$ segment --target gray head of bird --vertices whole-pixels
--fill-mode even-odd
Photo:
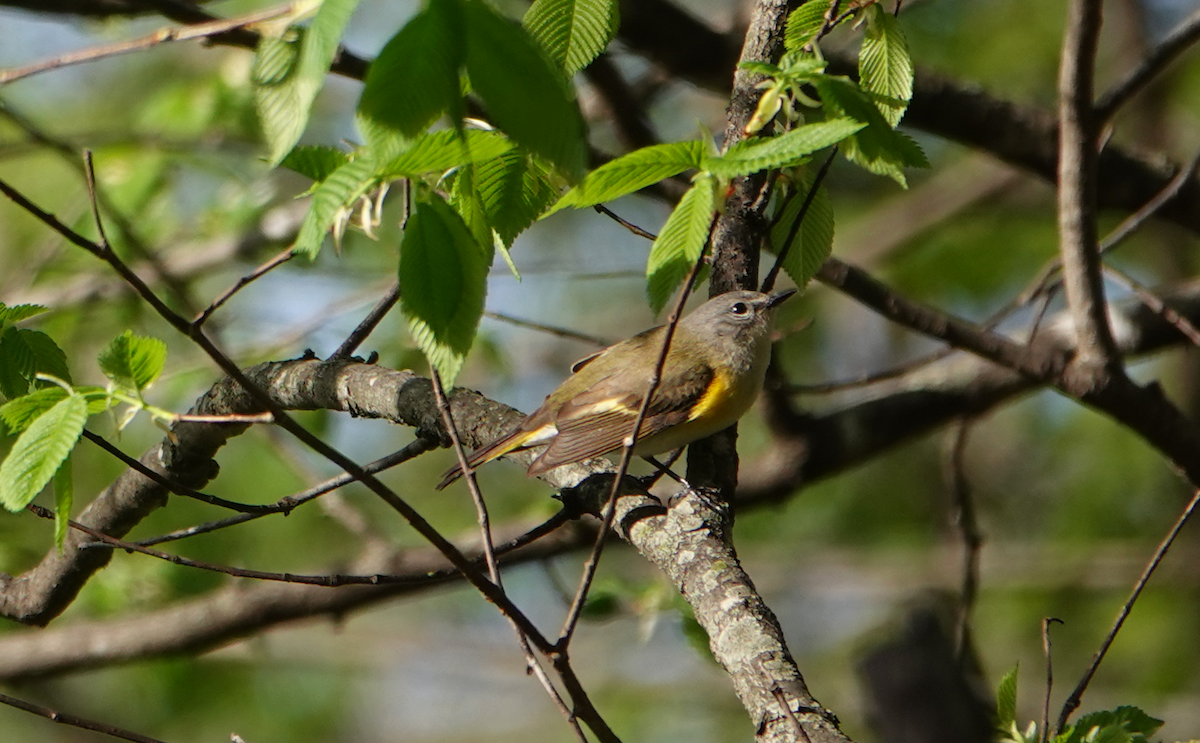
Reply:
[[[754,291],[734,291],[717,296],[696,309],[682,321],[690,330],[705,335],[742,340],[764,336],[769,332],[774,309],[797,292],[793,289],[768,294]]]

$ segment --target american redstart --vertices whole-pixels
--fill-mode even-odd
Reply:
[[[666,357],[660,381],[640,427],[634,453],[646,457],[679,448],[731,426],[748,410],[762,387],[770,355],[772,310],[796,291],[790,290],[771,294],[749,291],[730,292],[709,300],[679,322]],[[555,467],[615,452],[623,446],[632,429],[658,359],[666,327],[661,326],[643,332],[574,363],[571,375],[534,411],[514,431],[473,452],[467,461],[471,469],[508,453],[545,445],[546,449],[529,465],[528,476],[537,476]],[[457,464],[446,472],[436,488],[441,489],[463,475]]]

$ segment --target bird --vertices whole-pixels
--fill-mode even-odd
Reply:
[[[735,291],[717,295],[679,321],[657,385],[640,428],[633,453],[647,457],[677,449],[733,425],[751,406],[762,387],[770,357],[772,319],[776,307],[797,292],[793,289],[770,294],[753,291]],[[471,453],[466,462],[470,470],[509,453],[546,446],[528,467],[527,476],[538,476],[556,467],[612,453],[622,448],[632,429],[655,369],[667,327],[659,325],[575,362],[571,375],[513,430]],[[463,476],[460,464],[446,471],[435,489],[440,490]]]

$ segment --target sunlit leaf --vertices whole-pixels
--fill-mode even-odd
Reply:
[[[615,0],[536,0],[524,16],[523,23],[530,33],[565,71],[568,75],[572,75],[585,67],[603,51],[615,35],[619,24],[618,6]]]
[[[98,363],[105,375],[120,387],[138,391],[142,391],[161,375],[165,364],[167,350],[164,342],[157,338],[136,335],[128,330],[108,344],[99,354]]]
[[[729,149],[724,155],[705,158],[702,168],[722,177],[732,177],[746,175],[770,168],[788,167],[798,164],[804,156],[829,146],[840,142],[863,128],[866,123],[849,118],[838,118],[797,127],[789,132],[777,136],[752,138],[741,141]]]
[[[357,157],[338,168],[313,192],[312,200],[296,240],[295,251],[313,258],[318,253],[326,236],[342,210],[350,207],[376,183],[374,160],[364,153],[360,153]]]
[[[0,504],[12,511],[21,510],[32,501],[51,479],[67,457],[82,433],[88,414],[88,402],[82,395],[72,394],[61,400],[35,420],[17,439],[5,460],[0,465]]]
[[[498,132],[470,129],[459,132],[451,129],[424,134],[413,140],[407,149],[381,168],[381,177],[395,178],[441,172],[470,163],[476,163],[494,158],[512,149],[512,142]]]
[[[305,129],[313,103],[334,58],[343,32],[359,0],[323,0],[311,23],[306,28],[291,28],[282,38],[263,37],[257,50],[252,74],[259,117],[270,149],[270,161],[277,165],[291,151]]]
[[[785,28],[785,48],[790,52],[798,52],[815,39],[817,35],[824,26],[825,16],[830,7],[828,0],[809,0],[789,14]]]
[[[547,215],[567,207],[582,207],[591,206],[629,194],[685,171],[702,167],[706,144],[697,140],[645,147],[626,154],[595,169],[577,186],[569,191],[548,211]]]
[[[859,58],[859,71],[860,83],[864,89],[883,97],[888,103],[877,101],[877,105],[886,120],[894,128],[900,121],[913,94],[913,68],[904,34],[896,17],[885,11],[881,5],[875,4],[866,9],[867,23]]]
[[[712,177],[705,174],[698,177],[693,185],[685,194],[668,218],[657,238],[652,245],[647,265],[647,288],[651,306],[655,313],[661,311],[675,290],[686,277],[699,257],[708,237],[715,201],[715,183]]]

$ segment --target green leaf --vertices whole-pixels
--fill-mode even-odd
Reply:
[[[706,174],[700,174],[670,215],[652,246],[647,265],[647,286],[651,307],[655,313],[660,312],[678,286],[686,277],[699,257],[708,237],[715,201],[715,179]]]
[[[40,372],[70,382],[70,376],[65,354],[49,336],[40,331],[9,326],[0,337],[0,393],[11,400],[25,394]]]
[[[446,182],[448,186],[448,201],[462,219],[476,241],[481,245],[493,245],[493,232],[481,198],[476,185],[476,168],[472,164],[457,169]]]
[[[848,139],[841,150],[847,158],[874,173],[891,177],[903,186],[907,188],[903,167],[928,167],[929,163],[920,148],[910,137],[893,129],[876,106],[872,97],[844,77],[822,75],[811,78],[812,85],[817,89],[826,108],[836,115],[846,116],[864,122],[867,126]]]
[[[53,483],[55,499],[55,543],[58,549],[62,550],[69,527],[69,523],[73,501],[73,472],[72,459],[69,453],[67,457],[58,468],[53,477]]]
[[[565,194],[544,216],[554,213],[566,207],[578,208],[591,206],[629,194],[690,169],[702,168],[707,144],[698,140],[682,142],[655,145],[630,152],[595,169],[577,186]]]
[[[29,304],[22,304],[9,307],[0,301],[0,325],[7,323],[13,324],[48,311],[47,307],[41,305]]]
[[[314,181],[314,186],[325,180],[339,167],[350,161],[350,155],[340,150],[325,146],[301,146],[295,148],[281,161],[280,166],[287,168],[307,177]]]
[[[1001,729],[1006,730],[1014,725],[1016,717],[1017,685],[1018,681],[1019,663],[1003,677],[997,689],[996,696],[997,703],[996,726]]]
[[[358,105],[359,117],[367,123],[364,134],[381,159],[390,159],[388,134],[396,133],[408,139],[417,136],[444,114],[448,112],[453,123],[458,126],[464,111],[459,73],[465,58],[464,42],[465,36],[462,2],[458,0],[434,0],[418,13],[388,42],[370,67]]]
[[[702,167],[720,177],[732,178],[768,169],[793,166],[800,163],[806,155],[842,141],[865,127],[866,123],[850,118],[839,118],[801,126],[779,136],[747,139],[737,143],[724,154],[706,158]]]
[[[1072,734],[1067,739],[1070,743],[1086,740],[1093,729],[1098,728],[1099,732],[1095,737],[1095,741],[1113,741],[1126,740],[1142,743],[1163,725],[1163,721],[1150,716],[1136,706],[1121,706],[1111,710],[1098,711],[1081,716],[1073,726]]]
[[[475,169],[475,184],[489,223],[506,247],[511,245],[516,236],[528,228],[555,198],[556,193],[550,184],[548,173],[532,157],[516,148],[489,160],[478,163]]]
[[[454,210],[439,197],[433,196],[418,203],[404,233],[400,254],[399,275],[402,293],[402,309],[408,320],[411,334],[447,387],[452,385],[473,342],[484,307],[487,274],[492,258],[491,248],[480,245]]]
[[[799,52],[808,44],[814,40],[824,25],[825,15],[831,5],[825,0],[810,0],[789,13],[785,28],[785,47],[788,52]]]
[[[71,393],[34,421],[17,439],[6,459],[0,465],[0,504],[14,512],[25,508],[50,480],[65,460],[81,435],[88,413],[88,401],[81,395]]]
[[[120,386],[139,391],[146,389],[159,377],[164,369],[167,351],[165,343],[160,339],[153,337],[136,335],[129,329],[114,339],[98,354],[98,364],[105,375]]]
[[[440,173],[449,169],[494,158],[512,149],[512,142],[498,132],[473,129],[458,131],[447,129],[422,135],[411,142],[408,149],[396,157],[381,169],[381,176],[386,179],[417,176],[429,173]]]
[[[466,64],[473,90],[482,98],[491,121],[516,142],[553,163],[569,178],[574,179],[582,175],[587,155],[584,124],[569,82],[548,58],[538,43],[519,25],[501,16],[480,0],[465,0],[463,6],[467,29]]]
[[[859,56],[859,71],[860,83],[863,89],[888,99],[888,104],[877,100],[877,105],[884,117],[893,128],[900,122],[913,93],[913,68],[906,40],[897,18],[877,4],[867,8],[867,25]]]
[[[162,374],[167,353],[165,343],[158,338],[135,335],[132,331],[128,330],[108,344],[99,354],[98,363],[104,374],[120,387],[139,392],[146,388]]]
[[[313,192],[312,201],[300,229],[294,249],[299,253],[312,258],[319,252],[325,237],[344,210],[353,208],[354,203],[376,183],[374,161],[367,153],[360,151],[355,158],[338,168]]]
[[[826,190],[822,187],[817,191],[784,259],[783,267],[798,287],[803,288],[813,277],[831,253],[834,234],[834,215],[832,203]],[[794,198],[789,199],[780,218],[771,231],[771,242],[777,255],[782,252],[784,244],[792,231],[810,186],[810,180],[806,179],[801,184]]]
[[[568,75],[573,75],[584,68],[604,50],[614,37],[619,25],[618,4],[613,0],[536,0],[523,17],[523,23],[531,34]]]
[[[68,395],[67,390],[57,385],[52,385],[12,400],[0,407],[0,416],[10,432],[14,434],[22,432],[39,417]],[[74,393],[84,396],[89,402],[88,415],[94,415],[108,409],[111,405],[111,399],[104,388],[92,386],[75,387]]]
[[[282,37],[263,37],[257,49],[251,76],[254,85],[256,106],[265,136],[270,149],[270,162],[278,165],[292,149],[304,131],[314,101],[337,51],[340,38],[359,0],[323,0],[308,28],[291,27]]]

